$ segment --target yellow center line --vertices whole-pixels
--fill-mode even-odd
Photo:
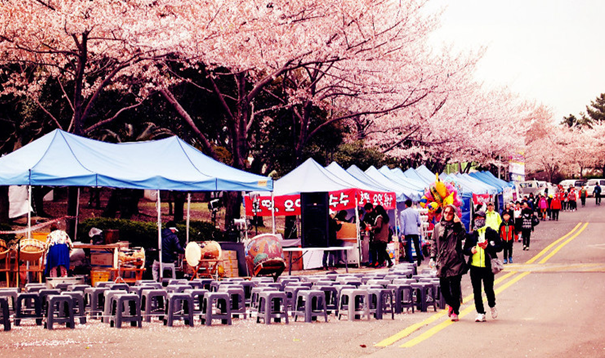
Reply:
[[[553,256],[561,249],[567,244],[577,237],[583,230],[585,230],[589,223],[587,221],[581,229],[555,249],[538,263],[542,264],[544,263]]]
[[[532,264],[553,247],[573,233],[577,228],[581,226],[582,222],[579,222],[572,230],[562,237],[558,239],[549,245],[531,259],[526,262],[526,264]]]
[[[413,333],[445,316],[447,311],[441,310],[428,318],[418,323],[412,324],[405,329],[392,336],[385,339],[374,346],[378,347],[385,347],[391,345],[400,340],[407,337]],[[399,347],[410,347],[427,339],[441,330],[454,323],[454,322],[447,320],[435,326]],[[524,272],[514,277],[519,272],[515,271],[511,271],[506,274],[499,277],[494,281],[494,286],[511,277],[512,279],[495,289],[496,294],[500,293],[510,286],[529,274],[531,271]],[[559,239],[552,243],[531,259],[525,263],[530,264],[536,261],[553,247],[574,233],[583,223],[580,222],[569,232]],[[576,237],[588,226],[587,222],[583,227],[571,237],[543,259],[539,263],[544,263],[560,250],[564,246]],[[470,305],[461,311],[459,317],[463,317],[474,310],[474,305]],[[472,294],[463,298],[463,302],[470,303],[473,298]]]
[[[400,340],[407,337],[421,328],[432,323],[446,315],[447,310],[440,310],[426,319],[418,323],[413,324],[407,327],[403,330],[394,335],[383,340],[375,345],[377,347],[385,347],[391,345]],[[513,271],[501,276],[496,279],[494,283],[497,284],[505,280],[509,277],[517,273],[518,272]],[[472,294],[463,298],[463,302],[467,302],[472,301],[473,297]]]
[[[446,320],[416,337],[404,343],[400,347],[404,348],[408,348],[420,343],[425,340],[428,339],[440,331],[452,324],[455,324],[451,320]],[[495,295],[500,293],[521,279],[529,274],[529,272],[525,272],[518,275],[495,290]],[[461,318],[471,313],[475,309],[474,305],[470,305],[461,311],[459,317]],[[483,298],[484,302],[486,301],[486,298]]]

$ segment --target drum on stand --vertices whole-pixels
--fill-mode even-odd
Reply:
[[[219,243],[215,241],[203,241],[201,242],[190,242],[185,249],[185,256],[188,265],[192,267],[193,271],[193,275],[192,278],[197,278],[200,269],[205,269],[205,274],[211,277],[218,275],[218,268],[222,255],[222,250]]]

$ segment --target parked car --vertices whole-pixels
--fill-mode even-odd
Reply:
[[[601,187],[602,190],[605,189],[605,179],[601,178],[597,178],[599,179],[589,179],[586,183],[585,187],[587,191],[587,195],[590,196],[594,196],[594,186],[595,188],[597,181]]]
[[[566,191],[570,186],[575,186],[575,188],[579,190],[580,188],[586,184],[587,183],[583,180],[575,179],[567,179],[569,180],[564,180],[559,183],[559,185],[563,187]]]
[[[525,196],[529,196],[532,192],[534,196],[539,195],[537,194],[543,195],[545,194],[545,190],[548,189],[548,194],[553,194],[557,192],[557,188],[550,183],[544,181],[534,180],[528,180],[530,181],[525,181],[517,183],[518,190],[521,197]]]

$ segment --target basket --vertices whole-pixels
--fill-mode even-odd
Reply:
[[[20,252],[19,254],[20,260],[29,261],[34,261],[38,260],[43,256],[45,249],[45,243],[41,241],[34,239],[25,239],[21,241],[20,248]]]
[[[109,271],[91,271],[90,278],[91,276],[91,287],[95,287],[97,282],[106,282],[110,280],[111,272]]]

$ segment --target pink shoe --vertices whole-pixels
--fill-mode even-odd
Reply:
[[[453,313],[453,308],[450,306],[448,306],[448,317],[451,317]]]
[[[451,321],[454,322],[459,321],[459,318],[457,314],[453,313],[452,313],[451,317]]]

